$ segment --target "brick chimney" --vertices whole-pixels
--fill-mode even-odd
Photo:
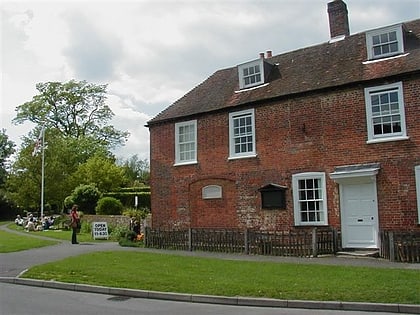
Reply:
[[[335,0],[328,3],[328,12],[329,18],[330,34],[331,38],[335,38],[339,36],[349,36],[350,34],[348,19],[348,13],[346,4],[341,0]]]

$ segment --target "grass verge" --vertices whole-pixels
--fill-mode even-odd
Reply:
[[[101,252],[88,254],[32,268],[23,277],[29,278],[115,287],[171,292],[228,296],[262,297],[284,299],[388,303],[420,304],[420,291],[419,270],[390,269],[340,266],[331,266],[221,260],[217,259],[137,252]]]
[[[0,253],[5,253],[21,251],[29,249],[36,248],[53,245],[59,243],[56,241],[46,240],[32,237],[28,235],[29,236],[15,234],[0,230]]]
[[[30,232],[31,235],[36,235],[43,236],[60,240],[64,240],[71,241],[71,237],[72,231],[70,230],[43,230],[45,231],[40,231]],[[77,238],[78,242],[82,242],[105,241],[103,240],[93,240],[91,233],[85,233],[81,232],[77,234]],[[6,226],[10,229],[22,232],[24,231],[24,228],[13,223],[10,223]]]

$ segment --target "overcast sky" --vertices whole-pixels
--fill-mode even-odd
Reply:
[[[327,9],[328,0],[263,0],[151,1],[7,1],[1,0],[1,128],[5,128],[10,139],[20,146],[20,137],[26,134],[34,126],[29,124],[14,126],[10,121],[16,116],[15,108],[37,94],[35,87],[38,82],[82,80],[97,84],[108,84],[108,103],[116,118],[111,122],[117,129],[129,131],[131,135],[125,146],[115,151],[117,157],[127,158],[137,153],[141,159],[149,158],[149,131],[143,126],[149,120],[218,70],[258,58],[260,52],[272,50],[274,55],[329,41],[329,31]],[[420,18],[420,0],[346,0],[351,34],[388,25]]]

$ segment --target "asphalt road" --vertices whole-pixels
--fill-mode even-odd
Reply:
[[[0,283],[0,315],[54,315],[58,314],[63,315],[72,314],[95,315],[99,314],[104,315],[113,315],[117,314],[132,315],[146,315],[150,314],[157,315],[194,315],[198,314],[202,315],[213,314],[236,315],[325,315],[389,315],[393,313],[375,312],[347,311],[325,310],[317,310],[282,308],[256,307],[193,303],[123,297],[92,293],[68,291],[11,284]]]

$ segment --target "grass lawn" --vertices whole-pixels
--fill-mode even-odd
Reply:
[[[29,232],[32,233],[30,234],[43,236],[56,239],[61,240],[71,241],[71,237],[72,231],[70,230],[44,230],[46,231]],[[92,242],[94,241],[92,237],[91,233],[85,233],[81,232],[77,234],[77,238],[78,242]],[[24,231],[24,228],[13,223],[11,223],[6,226],[10,229],[18,231]],[[97,241],[105,241],[103,240],[94,240]]]
[[[43,236],[59,240],[71,241],[71,230],[51,230],[31,232],[25,232],[27,235],[19,235],[14,233],[10,233],[6,231],[0,230],[0,253],[4,253],[13,252],[53,245],[58,243],[59,241],[41,239],[33,236]],[[80,233],[76,236],[79,242],[94,242],[90,233]],[[0,226],[7,224],[7,228],[17,231],[24,232],[24,228],[13,223],[7,222],[0,222]],[[100,242],[105,240],[95,240],[95,242]]]
[[[287,299],[337,301],[353,301],[366,302],[420,304],[420,274],[418,270],[391,269],[339,266],[332,266],[236,261],[139,252],[100,252],[70,258],[57,262],[31,268],[23,277],[29,278],[138,289],[196,294],[205,294],[227,296],[242,296]]]
[[[36,238],[29,236],[21,235],[10,233],[0,230],[0,253],[6,253],[19,251],[47,246],[53,245],[58,243],[57,241],[53,241]]]

